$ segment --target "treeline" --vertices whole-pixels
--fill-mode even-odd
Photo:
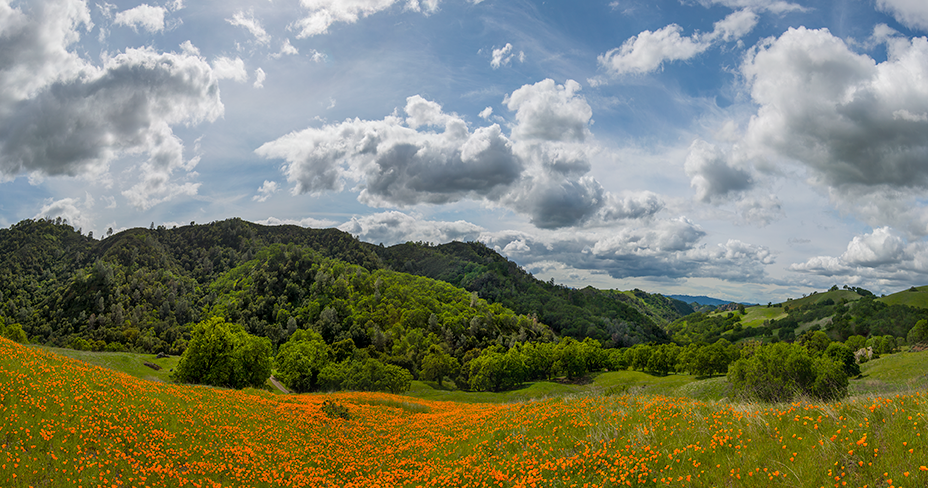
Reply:
[[[189,340],[189,326],[211,316],[213,308],[222,306],[222,282],[228,273],[253,261],[272,245],[295,245],[324,258],[363,268],[369,274],[391,270],[398,275],[412,271],[418,276],[434,278],[477,294],[478,298],[530,318],[534,324],[548,324],[557,334],[582,339],[593,337],[610,346],[669,341],[660,324],[688,311],[687,304],[639,291],[627,293],[587,289],[577,290],[539,281],[514,264],[480,243],[454,243],[443,246],[409,244],[385,248],[365,243],[335,229],[317,230],[291,226],[263,226],[234,219],[215,223],[168,228],[162,226],[130,229],[98,240],[80,233],[61,219],[25,220],[0,231],[0,314],[19,324],[31,341],[55,346],[97,350],[181,353]],[[288,318],[314,323],[324,311],[328,319],[343,320],[353,314],[339,306],[338,289],[329,304],[320,302],[319,311],[301,310],[297,295],[311,293],[298,287],[312,286],[316,278],[299,275],[307,270],[276,267],[255,278],[258,294],[229,309],[230,320],[240,320],[250,333],[266,336],[277,346],[294,330]],[[364,344],[367,324],[356,317],[341,325],[353,339]],[[373,320],[387,340],[393,325]],[[474,323],[475,333],[491,333],[483,324]],[[284,320],[276,314],[283,309],[291,315]],[[458,343],[454,348],[472,346]]]
[[[578,339],[595,338],[610,347],[620,347],[649,342],[668,342],[669,338],[661,326],[694,311],[685,302],[637,290],[627,293],[591,288],[575,289],[536,279],[516,264],[479,242],[455,242],[435,246],[425,243],[411,243],[375,249],[384,264],[397,271],[438,279],[473,292],[493,303],[498,303],[521,314],[533,314],[560,335]]]

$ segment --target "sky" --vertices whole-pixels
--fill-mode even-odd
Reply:
[[[31,218],[60,217],[96,239],[126,228],[213,222],[235,217],[258,223],[338,228],[371,243],[482,241],[541,279],[579,288],[631,289],[767,303],[847,284],[886,294],[928,283],[928,4],[922,0],[615,0],[359,0],[163,1],[0,0],[0,228]]]

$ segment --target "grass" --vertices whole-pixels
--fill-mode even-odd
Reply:
[[[928,286],[924,286],[920,287],[917,287],[914,292],[909,289],[902,291],[883,297],[876,299],[880,301],[889,305],[906,305],[919,308],[928,308]]]
[[[662,485],[685,486],[928,486],[928,468],[924,454],[928,448],[928,395],[919,392],[889,397],[860,397],[837,403],[756,404],[707,401],[653,394],[606,394],[594,392],[503,404],[442,402],[376,393],[274,395],[260,390],[238,391],[145,381],[37,349],[0,340],[0,479],[5,487],[48,486],[255,486],[429,487],[434,486],[607,486]],[[624,376],[602,374],[583,387],[617,386]],[[893,378],[904,364],[889,367],[873,361],[873,375]],[[327,417],[322,405],[343,407],[348,419]],[[718,378],[675,386],[681,388],[717,383]],[[684,378],[661,377],[667,388]]]
[[[786,317],[787,313],[780,307],[752,306],[745,309],[746,314],[742,317],[741,321],[742,327],[757,327],[763,325],[766,320],[777,320]]]
[[[885,355],[861,365],[861,378],[851,380],[849,391],[851,395],[868,395],[906,393],[913,391],[928,391],[928,351],[913,353],[904,352]]]
[[[73,358],[84,362],[124,373],[137,378],[159,382],[170,382],[171,371],[175,368],[180,360],[180,356],[171,356],[159,359],[153,354],[141,354],[125,352],[105,352],[81,351],[72,349],[41,346],[31,346],[52,352],[56,354]],[[143,364],[147,362],[158,365],[162,368],[158,371]]]

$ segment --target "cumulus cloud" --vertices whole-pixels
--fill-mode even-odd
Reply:
[[[272,195],[278,191],[278,186],[277,182],[265,180],[261,187],[257,190],[258,194],[253,197],[253,201],[261,202],[265,202]]]
[[[728,157],[717,147],[702,140],[696,140],[691,146],[684,165],[685,172],[691,179],[691,186],[696,189],[696,199],[705,202],[710,202],[725,197],[731,193],[748,190],[752,185],[750,174],[746,171],[731,166],[728,161]]]
[[[513,51],[513,47],[511,43],[507,43],[504,47],[497,49],[493,49],[492,53],[491,66],[494,69],[509,65],[514,58],[519,60],[520,62],[524,62],[525,54],[521,51],[516,55]]]
[[[295,225],[303,227],[320,229],[325,228],[333,228],[338,223],[334,221],[326,219],[318,219],[309,217],[301,219],[281,219],[274,217],[270,217],[263,220],[257,220],[256,223],[269,226],[291,225]]]
[[[118,157],[144,154],[149,157],[139,165],[140,182],[124,193],[134,205],[145,208],[176,195],[196,193],[198,184],[176,180],[172,174],[178,170],[191,171],[197,159],[184,160],[182,141],[174,135],[170,126],[216,120],[223,112],[216,76],[203,58],[185,53],[159,53],[150,48],[132,49],[104,59],[101,66],[91,65],[67,49],[80,38],[79,27],[90,24],[86,5],[81,2],[59,0],[38,4],[28,15],[17,9],[7,9],[5,33],[0,40],[0,52],[6,61],[0,70],[0,174],[10,179],[23,174],[37,175],[100,176],[107,171],[110,163]]]
[[[255,71],[255,81],[253,84],[253,88],[263,88],[263,84],[266,78],[266,74],[263,69],[259,67]]]
[[[315,193],[343,188],[345,180],[362,180],[359,200],[373,206],[399,205],[404,206],[419,203],[444,203],[459,200],[469,195],[490,196],[503,190],[519,176],[522,164],[512,152],[510,141],[503,135],[498,125],[477,129],[471,132],[464,121],[458,117],[441,113],[429,113],[429,104],[417,96],[408,98],[406,110],[412,126],[406,124],[407,119],[391,115],[380,121],[347,120],[343,123],[295,132],[263,145],[255,151],[261,156],[286,160],[285,172],[289,181],[295,183],[295,193]],[[443,132],[417,131],[413,127],[438,121],[444,120]]]
[[[791,29],[778,38],[758,47],[742,67],[758,111],[749,124],[743,144],[751,157],[768,158],[776,156],[799,162],[809,170],[814,183],[828,188],[833,199],[851,208],[859,202],[850,200],[863,194],[878,195],[897,191],[913,193],[923,192],[928,186],[928,85],[928,38],[886,38],[888,53],[887,60],[879,63],[868,56],[851,51],[844,41],[825,30]]]
[[[710,246],[701,243],[706,234],[699,226],[685,218],[653,221],[646,227],[630,225],[605,232],[583,231],[542,231],[531,233],[514,231],[486,232],[479,239],[503,254],[516,256],[527,269],[566,266],[574,269],[607,274],[618,279],[641,277],[672,279],[701,277],[725,279],[737,282],[761,282],[767,279],[765,268],[776,261],[768,248],[734,240]]]
[[[255,151],[263,157],[286,160],[283,171],[294,187],[294,194],[343,190],[348,182],[356,182],[360,201],[368,205],[405,207],[422,203],[441,204],[468,198],[503,205],[530,216],[536,227],[555,228],[650,216],[663,206],[655,196],[618,198],[605,191],[596,180],[586,175],[590,170],[589,158],[595,149],[589,129],[593,109],[579,93],[580,85],[571,80],[560,86],[552,80],[544,80],[533,85],[526,85],[504,98],[504,102],[515,114],[516,121],[508,138],[498,124],[472,129],[460,115],[444,112],[440,104],[417,95],[408,98],[405,108],[406,118],[395,115],[372,121],[355,119],[292,133],[261,146]]]
[[[397,3],[404,3],[407,10],[429,14],[435,12],[438,8],[439,0],[300,0],[301,6],[308,11],[308,15],[296,21],[292,27],[298,30],[298,38],[304,38],[327,33],[329,27],[336,23],[355,23],[361,18],[369,16],[385,10]]]
[[[666,61],[688,60],[704,52],[718,42],[727,42],[741,38],[752,30],[757,25],[757,16],[752,10],[740,10],[729,15],[724,19],[715,23],[713,32],[702,34],[698,32],[690,36],[682,36],[683,28],[676,24],[671,24],[655,31],[646,30],[624,42],[622,46],[613,49],[598,57],[599,65],[609,73],[615,76],[629,74],[644,74],[657,70]]]
[[[928,31],[928,3],[921,0],[877,0],[877,8],[885,12],[891,13],[898,22],[912,29],[919,29],[923,31]]]
[[[147,4],[142,4],[137,7],[117,13],[114,19],[114,24],[127,26],[137,30],[141,28],[153,33],[162,31],[164,28],[164,18],[167,11],[161,7],[153,7]]]
[[[387,245],[412,241],[443,243],[453,241],[472,241],[477,239],[484,230],[482,227],[463,220],[452,222],[427,220],[396,211],[380,213],[356,217],[341,225],[338,228],[368,242],[383,243]]]
[[[928,274],[928,244],[922,240],[910,242],[888,227],[875,228],[871,233],[855,236],[848,244],[844,253],[839,256],[819,256],[811,258],[803,263],[796,263],[789,266],[790,271],[831,279],[839,279],[849,283],[878,283],[883,286],[902,286],[915,282],[923,282]]]
[[[213,60],[212,65],[213,72],[218,79],[231,79],[240,82],[245,82],[249,78],[244,65],[244,61],[240,58],[231,59],[231,58],[220,56]]]
[[[584,142],[590,135],[589,126],[592,116],[592,109],[583,97],[578,94],[581,89],[581,85],[572,79],[559,86],[550,78],[531,85],[525,85],[504,98],[504,103],[512,111],[516,112],[515,116],[517,124],[512,133],[514,139],[530,142],[534,140],[549,141]]]
[[[269,44],[271,40],[270,36],[261,25],[260,21],[255,18],[252,11],[247,12],[240,10],[234,14],[232,19],[226,19],[227,22],[234,26],[242,27],[249,31],[254,36],[257,43],[265,45]]]
[[[65,220],[75,229],[83,229],[83,232],[89,232],[93,223],[92,217],[88,215],[90,208],[93,206],[94,200],[92,196],[87,194],[84,202],[76,198],[65,198],[57,200],[49,199],[32,219],[49,218],[61,218]]]

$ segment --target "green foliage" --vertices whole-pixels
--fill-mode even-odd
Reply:
[[[0,337],[1,337],[20,343],[25,343],[29,340],[19,324],[11,322],[7,324],[4,318],[0,315]]]
[[[597,290],[591,287],[579,290],[538,280],[518,266],[479,242],[462,243],[454,242],[448,244],[433,246],[420,243],[412,243],[376,249],[383,262],[394,270],[437,279],[476,293],[482,298],[510,309],[516,313],[535,317],[561,335],[580,339],[591,337],[613,346],[623,346],[652,341],[665,342],[669,339],[659,325],[691,312],[691,308],[683,302],[637,290],[629,293]]]
[[[319,376],[322,370],[332,361],[334,354],[331,347],[324,342],[320,334],[310,331],[296,331],[287,342],[281,346],[276,357],[276,377],[282,381],[289,389],[298,393],[314,391],[319,387]]]
[[[385,364],[375,359],[369,358],[347,360],[341,363],[328,363],[319,374],[319,385],[322,390],[379,391],[401,394],[409,390],[413,377],[406,369],[390,364]]]
[[[824,356],[828,357],[840,365],[847,376],[852,377],[859,376],[861,372],[860,367],[857,363],[853,351],[843,343],[837,342],[831,342],[824,351]]]
[[[346,420],[350,420],[350,414],[348,410],[345,406],[333,401],[326,400],[320,405],[320,409],[327,417],[335,419],[336,418],[340,418]]]
[[[173,376],[176,381],[183,383],[196,383],[234,388],[257,387],[263,386],[270,376],[271,366],[271,345],[267,339],[253,336],[245,332],[239,325],[227,323],[222,317],[214,317],[199,323],[192,328],[189,346],[182,356]]]
[[[848,387],[848,379],[841,365],[826,356],[813,357],[805,347],[783,342],[747,349],[742,353],[746,356],[734,362],[729,368],[728,379],[736,393],[744,397],[769,402],[788,402],[800,395],[822,400],[834,400],[846,396]]]
[[[444,378],[450,376],[454,376],[457,371],[460,367],[458,360],[447,353],[439,346],[434,344],[429,347],[428,352],[422,362],[421,378],[425,380],[437,381],[440,387]]]
[[[908,344],[913,345],[924,342],[928,342],[928,320],[922,319],[916,323],[916,325],[911,329],[907,335],[907,340]]]

